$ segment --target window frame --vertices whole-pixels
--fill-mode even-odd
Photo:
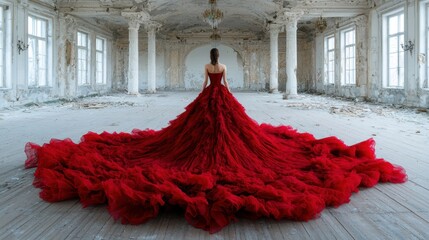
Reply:
[[[3,35],[1,36],[3,41],[3,51],[0,57],[3,62],[3,66],[0,79],[1,82],[0,87],[1,90],[10,89],[12,86],[12,62],[12,53],[13,49],[12,42],[12,13],[13,9],[11,4],[0,2],[0,6],[3,8],[2,25],[2,29]]]
[[[403,41],[405,41],[406,35],[405,27],[407,23],[406,20],[406,13],[404,7],[400,7],[384,13],[382,16],[382,55],[381,53],[382,61],[382,70],[383,88],[394,89],[404,89],[405,85],[406,73],[407,70],[405,64],[405,60],[406,55],[401,46],[400,37],[401,36],[403,37]],[[403,65],[402,67],[403,71],[403,77],[401,80],[401,73],[397,73],[398,80],[398,84],[394,85],[391,84],[389,69],[390,69],[390,51],[389,40],[394,37],[398,37],[398,43],[397,47],[398,51],[397,68],[400,72],[400,57],[402,52],[402,58]],[[389,18],[401,16],[399,15],[403,15],[403,21],[404,29],[401,33],[399,30],[396,34],[389,35],[390,30],[389,25]]]
[[[36,47],[36,55],[39,55],[39,48],[38,44],[40,40],[45,42],[45,73],[44,75],[45,81],[43,85],[40,84],[40,77],[41,79],[39,68],[39,64],[36,66],[34,78],[35,78],[34,83],[30,84],[30,75],[29,52],[27,52],[27,83],[29,88],[36,87],[51,87],[52,85],[51,77],[52,73],[52,69],[48,66],[52,66],[52,27],[53,29],[52,23],[52,19],[32,12],[29,12],[27,16],[27,22],[26,20],[27,28],[27,41],[30,47],[31,42],[30,39],[36,39],[35,49]],[[43,21],[45,25],[45,36],[41,37],[29,33],[29,21],[30,17],[37,21]],[[30,49],[27,50],[30,51]]]
[[[96,35],[95,38],[95,83],[99,85],[103,85],[107,84],[107,65],[106,67],[107,61],[107,49],[106,44],[107,46],[107,40],[104,38],[100,36]],[[101,62],[101,71],[98,71],[98,59],[99,55],[97,54],[101,54],[102,59]],[[101,40],[102,44],[102,50],[98,50],[98,45],[97,47],[98,40]],[[99,79],[98,73],[101,72],[102,76],[101,77],[101,82]]]
[[[0,36],[1,40],[0,45],[0,89],[2,88],[6,88],[6,69],[5,65],[6,61],[5,62],[6,54],[6,18],[4,10],[5,6],[0,4],[0,9],[1,13],[0,20]]]
[[[90,71],[90,34],[87,32],[82,30],[78,30],[76,33],[76,57],[77,61],[76,72],[76,77],[78,85],[79,86],[87,86],[91,85]],[[80,68],[81,64],[80,63],[80,51],[78,50],[85,50],[85,68],[86,66],[85,73],[85,82],[83,82],[83,79],[81,79],[82,74],[80,73],[82,72]],[[83,46],[79,45],[79,34],[82,34],[86,36],[86,46]]]
[[[429,54],[429,0],[424,1],[420,2],[420,14],[421,18],[419,19],[420,23],[420,33],[425,33],[418,37],[420,37],[421,46],[421,49],[424,49],[423,54],[419,54],[419,60],[420,64],[424,62],[424,66],[420,73],[421,78],[420,85],[421,89],[429,90],[429,64],[428,60]]]
[[[335,83],[335,62],[336,64],[335,57],[336,52],[335,49],[335,34],[330,34],[325,37],[325,47],[324,68],[325,76],[324,81],[325,85],[334,85]],[[331,50],[329,47],[329,40],[332,39],[333,41],[333,47]],[[330,69],[330,63],[332,63],[332,69]],[[332,59],[329,57],[332,56]]]
[[[354,86],[357,84],[356,81],[356,41],[356,35],[357,31],[355,26],[350,26],[352,27],[345,28],[340,32],[341,52],[341,84],[347,86]],[[353,44],[347,44],[346,39],[346,35],[352,31],[354,36],[353,40]],[[351,49],[349,48],[353,49],[353,57],[349,57],[347,50]],[[350,62],[346,61],[351,59],[353,59],[353,60],[350,67],[348,67],[348,63]],[[353,77],[351,80],[349,74],[351,71],[353,75]]]

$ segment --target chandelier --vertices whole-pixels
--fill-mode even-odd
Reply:
[[[218,30],[217,28],[213,28],[213,32],[210,36],[210,39],[213,41],[220,41],[221,39],[221,37],[219,33],[218,34]]]
[[[209,0],[210,8],[205,10],[202,15],[203,19],[203,21],[209,24],[213,29],[217,28],[219,23],[222,21],[223,17],[223,12],[215,6],[217,6],[217,4],[216,0]]]
[[[315,27],[321,34],[327,27],[327,23],[325,19],[321,16],[318,20],[317,19],[315,23]]]

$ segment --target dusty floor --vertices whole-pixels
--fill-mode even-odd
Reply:
[[[197,96],[197,92],[163,92],[151,95],[131,96],[121,94],[108,96],[85,98],[70,102],[61,101],[0,109],[0,220],[0,239],[49,238],[56,236],[63,238],[106,239],[118,238],[167,239],[187,239],[195,237],[217,239],[265,239],[285,238],[292,239],[429,239],[429,217],[429,153],[429,114],[426,109],[406,108],[342,100],[328,97],[302,94],[299,99],[283,100],[281,94],[255,93],[233,93],[244,106],[250,116],[260,123],[267,122],[276,125],[283,124],[292,126],[301,132],[309,132],[319,138],[335,135],[349,145],[369,138],[375,138],[377,156],[404,167],[409,175],[409,182],[400,185],[381,184],[353,195],[351,202],[338,208],[327,208],[318,219],[305,223],[243,220],[214,235],[209,235],[202,231],[188,226],[181,216],[162,216],[144,226],[124,226],[112,220],[105,209],[96,208],[82,209],[76,201],[51,204],[41,201],[37,196],[38,190],[31,186],[33,170],[23,170],[24,157],[24,144],[29,141],[41,144],[53,138],[79,140],[80,136],[88,131],[130,131],[135,128],[143,129],[147,128],[160,129],[176,116]],[[88,229],[78,222],[96,224],[94,228]],[[48,218],[46,225],[40,226],[42,217]],[[150,227],[151,233],[143,234]],[[165,220],[169,227],[163,226]]]

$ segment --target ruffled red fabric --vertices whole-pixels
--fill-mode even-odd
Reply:
[[[316,217],[326,206],[338,206],[349,201],[351,194],[358,191],[360,187],[371,187],[380,182],[403,183],[407,178],[404,169],[375,156],[374,141],[370,139],[351,146],[346,145],[335,136],[317,140],[310,133],[300,133],[289,126],[260,125],[248,116],[242,106],[220,82],[222,74],[210,74],[211,85],[202,91],[196,99],[186,107],[185,111],[161,130],[134,130],[130,133],[88,133],[83,136],[80,143],[74,143],[70,139],[60,140],[54,139],[42,146],[32,143],[27,144],[25,150],[28,157],[25,164],[27,168],[36,167],[34,186],[41,188],[40,197],[50,203],[79,197],[83,206],[106,204],[111,215],[123,223],[140,224],[157,216],[160,210],[172,207],[183,209],[186,220],[194,226],[213,233],[220,230],[238,217],[256,218],[265,217],[277,219],[308,220]]]

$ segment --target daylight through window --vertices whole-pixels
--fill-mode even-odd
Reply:
[[[101,38],[97,37],[96,40],[96,83],[99,84],[106,84],[106,53],[105,40]]]
[[[343,31],[342,35],[343,49],[342,67],[343,71],[342,74],[343,84],[347,85],[351,85],[356,84],[356,64],[355,57],[356,59],[355,50],[355,41],[356,43],[355,29],[351,29]]]
[[[398,87],[400,88],[404,86],[404,76],[405,78],[404,69],[404,52],[401,46],[404,42],[404,12],[400,12],[393,15],[387,16],[387,47],[387,87]]]
[[[48,69],[47,71],[48,63],[48,20],[40,18],[30,15],[28,18],[28,81],[29,86],[48,86]]]
[[[332,35],[325,38],[325,50],[326,48],[325,55],[325,84],[334,84],[335,82],[335,39],[334,35]]]
[[[88,71],[89,57],[88,52],[89,54],[89,42],[88,33],[78,32],[77,35],[77,74],[78,84],[81,85],[86,85],[90,84]]]

